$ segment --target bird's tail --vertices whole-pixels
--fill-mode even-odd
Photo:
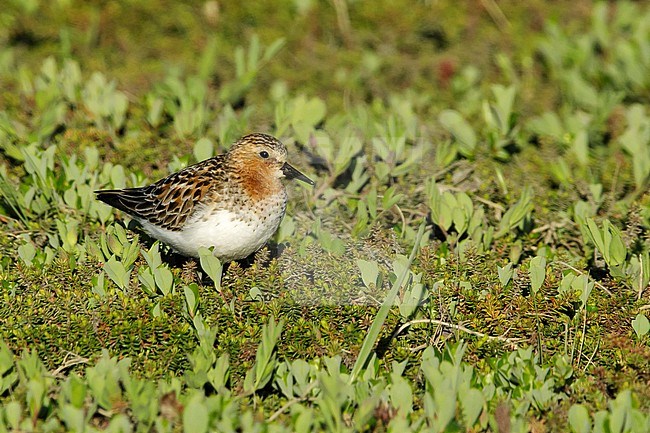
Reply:
[[[138,216],[137,206],[143,202],[143,193],[142,188],[130,188],[128,189],[102,190],[94,191],[98,200],[127,213],[131,215]]]

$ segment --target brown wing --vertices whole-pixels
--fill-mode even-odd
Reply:
[[[181,229],[188,217],[190,217],[198,204],[203,200],[210,191],[215,194],[219,193],[225,174],[223,169],[224,161],[222,154],[179,171],[148,186],[128,189],[95,191],[98,199],[133,216],[146,220],[162,228],[177,231]]]

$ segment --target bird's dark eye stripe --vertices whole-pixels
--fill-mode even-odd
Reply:
[[[263,158],[267,158],[269,157],[269,153],[266,151],[262,151],[258,154]]]

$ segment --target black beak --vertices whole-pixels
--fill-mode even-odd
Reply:
[[[285,162],[281,168],[283,173],[287,179],[297,179],[302,181],[312,186],[316,183],[295,168],[289,164]]]

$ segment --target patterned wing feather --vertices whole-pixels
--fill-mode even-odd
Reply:
[[[184,224],[193,213],[208,193],[218,195],[223,187],[225,173],[223,169],[224,161],[223,154],[184,169],[145,187],[111,190],[96,191],[98,199],[133,216],[146,220],[162,228],[175,231],[181,230]]]

